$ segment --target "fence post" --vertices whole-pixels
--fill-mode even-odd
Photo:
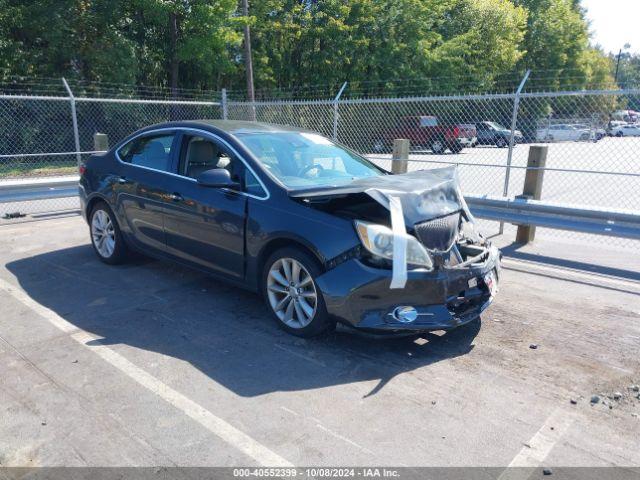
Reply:
[[[536,200],[540,200],[542,191],[544,172],[548,150],[548,146],[530,146],[524,183],[523,192],[519,198],[524,198]],[[533,241],[535,237],[536,227],[528,225],[519,225],[517,230],[516,243],[525,244]]]
[[[221,95],[222,116],[223,120],[228,120],[228,109],[227,96],[227,92],[226,88],[222,88]]]
[[[338,110],[339,100],[341,96],[347,85],[347,82],[344,82],[342,86],[334,99],[333,110],[333,135],[332,137],[334,141],[337,141],[338,125],[338,115],[339,117]]]
[[[99,151],[107,151],[109,148],[109,144],[108,135],[103,133],[98,133],[96,132],[93,137],[94,143],[94,151],[98,152]]]
[[[72,121],[74,137],[76,156],[77,160],[77,164],[79,167],[81,163],[80,144],[78,127],[76,109],[76,104],[74,96],[65,78],[62,79],[63,84],[67,92],[69,97],[72,117]]]
[[[511,124],[508,151],[507,163],[505,173],[505,178],[503,190],[503,196],[507,198],[509,187],[510,175],[514,144],[515,140],[515,133],[516,127],[521,93],[524,86],[530,75],[531,71],[527,70],[515,94],[514,101]],[[504,222],[500,222],[499,234],[504,233]]]
[[[398,174],[407,173],[408,167],[408,162],[410,141],[407,139],[394,139],[393,145],[392,162],[392,174]]]

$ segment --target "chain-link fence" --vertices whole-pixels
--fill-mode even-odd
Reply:
[[[514,93],[506,94],[429,96],[390,98],[261,101],[252,103],[227,100],[223,91],[220,101],[184,101],[125,98],[100,98],[74,97],[69,89],[69,97],[0,96],[0,179],[69,175],[75,174],[78,157],[76,151],[87,152],[93,150],[93,133],[107,133],[112,145],[138,128],[167,120],[215,118],[234,120],[252,120],[303,127],[332,137],[387,169],[391,169],[391,146],[395,138],[408,138],[412,146],[409,165],[410,170],[453,164],[458,165],[463,189],[469,194],[512,196],[522,193],[530,145],[545,144],[548,148],[542,197],[543,201],[635,210],[640,209],[640,115],[629,108],[640,104],[640,90]],[[45,208],[53,210],[76,206],[74,199],[29,206],[27,213]],[[2,212],[24,206],[0,205]],[[561,233],[575,238],[575,233]]]
[[[131,98],[97,98],[75,97],[69,89],[70,96],[38,96],[0,95],[0,181],[13,180],[47,177],[76,176],[78,163],[93,151],[93,135],[98,132],[107,134],[112,145],[137,129],[156,123],[173,120],[221,118],[220,102],[211,101],[147,100]],[[0,204],[0,216],[19,217],[23,215],[78,209],[79,204],[76,197],[47,200],[37,200],[26,202]]]
[[[629,116],[628,105],[639,104],[640,90],[617,90],[613,91],[594,91],[394,98],[309,101],[229,102],[226,107],[229,119],[252,120],[293,125],[318,131],[365,155],[384,168],[391,170],[391,149],[394,138],[408,138],[411,142],[409,169],[413,170],[453,164],[458,166],[463,189],[467,194],[515,196],[522,193],[530,145],[547,145],[548,151],[542,195],[543,201],[599,207],[639,210],[640,201],[640,122],[640,117]],[[629,245],[632,241],[606,238],[607,242]],[[553,232],[560,235],[578,237],[575,233]]]

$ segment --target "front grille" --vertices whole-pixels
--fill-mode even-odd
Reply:
[[[417,237],[420,241],[427,249],[443,252],[448,251],[455,241],[459,229],[460,217],[460,213],[458,212],[453,214],[431,220],[416,224],[414,226]]]

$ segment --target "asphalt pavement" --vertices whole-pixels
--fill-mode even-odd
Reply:
[[[341,330],[318,339],[302,340],[278,330],[257,295],[234,288],[186,268],[141,257],[124,266],[110,267],[98,262],[90,246],[87,226],[77,216],[0,225],[0,465],[5,466],[224,466],[253,465],[524,466],[640,466],[640,399],[633,386],[640,384],[640,267],[637,252],[584,246],[583,258],[563,259],[570,246],[540,243],[521,249],[498,237],[506,253],[499,297],[479,322],[454,331],[391,339],[378,339]]]

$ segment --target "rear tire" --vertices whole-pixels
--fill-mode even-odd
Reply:
[[[322,294],[316,283],[316,279],[322,272],[319,264],[312,256],[299,249],[291,247],[286,247],[276,251],[266,261],[263,269],[261,287],[263,296],[273,318],[281,328],[292,335],[307,338],[319,335],[335,328],[335,321],[330,320]]]
[[[453,143],[449,148],[452,153],[457,154],[459,153],[463,150],[464,146],[458,143]]]
[[[432,153],[437,154],[445,153],[444,152],[446,148],[444,141],[438,139],[431,142],[430,148],[432,152]]]
[[[501,148],[503,148],[507,146],[507,140],[501,137],[497,139],[495,143],[496,147]]]
[[[107,264],[114,265],[122,263],[127,259],[128,250],[115,216],[107,204],[101,201],[94,206],[89,217],[89,223],[91,240],[93,248],[96,254],[101,261]]]

